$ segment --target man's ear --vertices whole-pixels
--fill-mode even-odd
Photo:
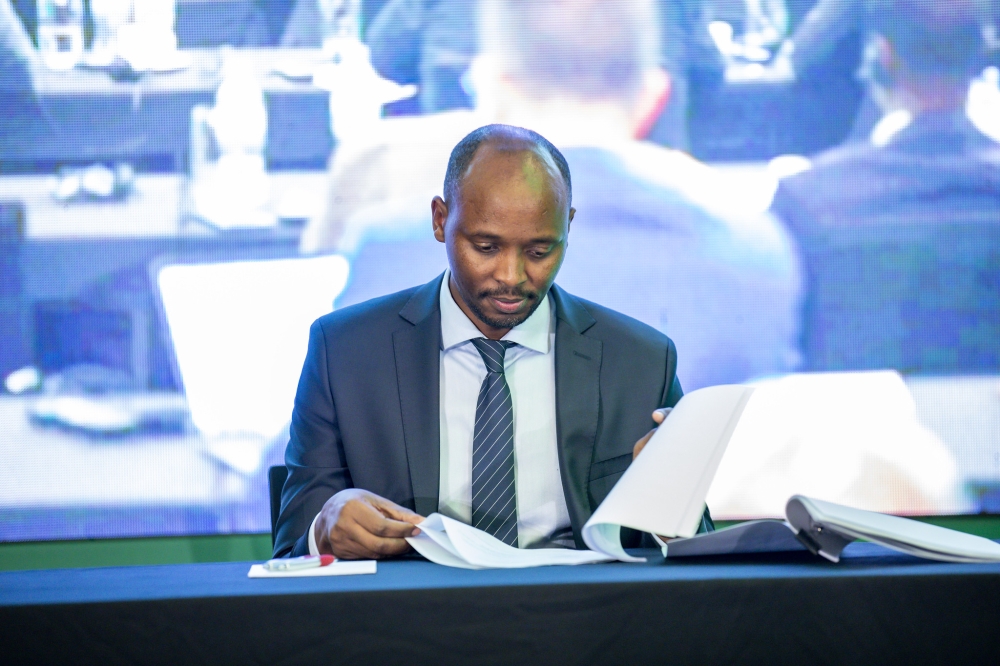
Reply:
[[[435,196],[431,201],[432,222],[434,237],[441,243],[445,243],[445,226],[448,215],[448,204],[439,196]]]
[[[632,118],[632,136],[639,141],[646,138],[669,101],[672,87],[672,83],[669,75],[663,68],[655,67],[646,70],[643,76],[642,86],[633,109]]]

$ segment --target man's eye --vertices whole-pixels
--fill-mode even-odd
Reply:
[[[495,251],[496,247],[494,244],[478,244],[477,246],[480,251],[484,253],[489,253]]]
[[[539,248],[528,250],[529,257],[530,256],[537,259],[541,259],[547,257],[551,252],[551,248],[545,248],[543,249]]]

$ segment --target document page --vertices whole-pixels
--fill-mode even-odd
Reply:
[[[702,515],[709,487],[742,413],[753,392],[753,388],[739,385],[723,385],[700,389],[684,396],[655,434],[635,462],[630,466],[583,528],[583,539],[592,550],[629,562],[644,560],[626,554],[620,543],[620,530],[622,526],[669,537],[690,537],[695,534]]]
[[[510,546],[483,531],[434,512],[418,525],[421,534],[406,539],[416,551],[432,562],[448,566],[474,569],[497,568],[518,568],[539,566],[584,564],[614,560],[612,556],[595,552],[557,548],[533,549],[521,549]]]

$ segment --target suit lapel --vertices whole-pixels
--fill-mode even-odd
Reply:
[[[588,492],[588,481],[597,434],[600,410],[600,373],[603,345],[600,340],[582,335],[596,322],[579,301],[554,285],[550,293],[556,302],[555,378],[558,449],[563,486],[577,547],[585,547],[581,537],[583,525],[591,514]]]
[[[440,362],[441,328],[438,298],[442,278],[440,277],[418,289],[400,312],[400,316],[413,325],[393,333],[393,344],[404,437],[415,511],[425,516],[438,510],[440,467]]]

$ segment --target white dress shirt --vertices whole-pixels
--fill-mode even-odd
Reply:
[[[533,314],[525,321],[508,332],[503,339],[517,344],[506,351],[504,368],[513,403],[515,476],[519,543],[520,548],[548,545],[572,545],[571,525],[561,479],[557,443],[555,392],[555,327],[554,304],[546,295]],[[485,364],[471,340],[485,336],[456,304],[449,287],[450,272],[445,274],[440,293],[442,347],[440,355],[440,446],[439,513],[470,524],[473,435],[478,396],[487,372]],[[315,518],[309,530],[309,549],[311,554],[319,554],[315,539]]]

